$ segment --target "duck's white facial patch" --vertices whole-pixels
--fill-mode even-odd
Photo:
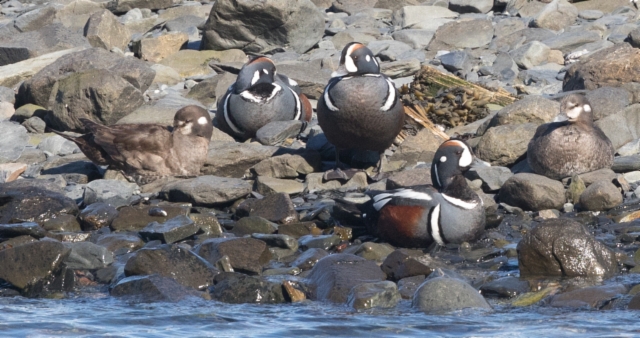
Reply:
[[[260,71],[256,71],[254,74],[253,78],[252,76],[251,84],[252,86],[256,84],[260,77]]]
[[[180,133],[184,135],[188,135],[191,134],[192,130],[192,122],[188,122],[180,126]]]
[[[446,162],[447,158],[446,156],[442,156],[440,159],[440,162]]]
[[[359,45],[355,44],[354,44],[350,46],[345,54],[345,67],[348,72],[351,73],[357,72],[358,69],[354,62],[353,57],[352,59],[351,55],[354,49]]]
[[[576,106],[578,107],[574,107],[569,110],[568,110],[566,114],[568,118],[573,119],[574,119],[578,118],[583,110],[583,107],[581,106]]]
[[[588,113],[591,112],[591,106],[589,104],[585,104],[583,107],[583,110]]]
[[[207,124],[208,122],[206,118],[207,117],[202,116],[204,117],[200,117],[197,121],[198,124],[203,125]]]
[[[463,148],[463,152],[460,158],[459,162],[459,166],[461,167],[465,167],[470,166],[473,161],[473,157],[470,150],[466,144],[460,141],[456,140],[451,140],[453,141],[447,141],[453,143],[462,148]]]
[[[475,208],[478,204],[475,202],[467,202],[447,195],[443,193],[442,195],[444,199],[448,201],[450,203],[458,207],[468,210]]]
[[[263,71],[265,74],[269,74],[268,70],[267,69],[263,69]]]
[[[367,54],[365,58],[367,62],[370,62],[371,61],[371,57],[368,55]]]
[[[298,83],[294,80],[293,80],[290,78],[288,78],[289,85],[294,86],[298,86]]]

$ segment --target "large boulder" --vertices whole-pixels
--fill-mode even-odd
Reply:
[[[250,0],[233,1],[229,0],[221,0],[215,2],[205,26],[201,49],[223,50],[237,48],[242,49],[246,52],[260,53],[287,45],[297,52],[302,53],[307,51],[320,41],[324,32],[324,19],[317,7],[310,0],[268,0],[264,1]]]
[[[573,220],[559,218],[561,219],[549,219],[538,225],[525,234],[517,246],[519,267],[521,276],[567,276],[571,277],[580,276],[610,276],[618,271],[616,256],[614,252],[596,239],[579,223]]]
[[[456,21],[447,23],[438,28],[433,39],[427,48],[433,51],[452,49],[477,48],[487,46],[492,40],[494,33],[494,29],[491,21],[482,19],[476,19],[465,21]]]
[[[566,0],[553,0],[544,7],[535,17],[532,23],[534,27],[544,28],[556,31],[561,30],[575,22],[578,16],[578,9]]]
[[[93,47],[98,47],[110,50],[114,47],[125,50],[130,39],[130,34],[125,26],[118,21],[117,17],[107,10],[102,10],[91,15],[84,28],[84,35]]]
[[[560,111],[560,104],[556,101],[551,100],[537,95],[529,95],[501,109],[491,120],[488,127],[491,127],[508,124],[513,124],[534,123],[538,125],[553,121],[555,117]]]
[[[197,292],[182,285],[177,282],[172,278],[154,274],[155,275],[136,276],[132,276],[124,278],[117,283],[110,291],[110,295],[116,297],[126,297],[137,302],[153,302],[157,301],[164,302],[176,302],[189,297],[198,296]]]
[[[623,203],[623,196],[619,189],[611,181],[601,180],[603,181],[598,181],[588,186],[580,196],[579,200],[581,208],[582,209],[593,211],[605,211]]]
[[[561,209],[565,202],[565,191],[562,183],[540,175],[528,173],[520,173],[510,177],[503,185],[500,190],[499,195],[500,201],[529,211],[536,211],[548,209]]]
[[[521,124],[509,124],[496,126],[488,129],[481,138],[475,149],[477,157],[489,162],[493,165],[502,166],[508,166],[515,163],[525,155],[527,150],[528,144],[535,134],[538,125],[534,123],[525,123]]]
[[[417,289],[412,300],[412,307],[417,308],[429,314],[439,314],[469,308],[473,308],[489,310],[492,308],[480,293],[470,285],[464,281],[446,276],[439,276],[441,277],[429,278]]]
[[[226,256],[232,268],[240,272],[250,274],[261,274],[264,265],[268,263],[272,256],[265,242],[254,238],[211,238],[206,240],[197,246],[193,251],[212,264],[216,264],[221,259]]]
[[[0,224],[9,223],[15,219],[25,221],[35,222],[41,224],[48,220],[58,217],[63,214],[77,215],[79,211],[76,203],[71,199],[58,192],[47,190],[37,187],[11,187],[17,185],[11,183],[19,183],[20,180],[0,185]]]
[[[0,121],[0,135],[3,135],[0,139],[0,163],[5,163],[12,162],[20,158],[29,140],[29,136],[25,127],[14,122],[6,121]]]
[[[633,82],[640,82],[640,49],[637,49],[626,43],[622,43],[596,52],[576,63],[567,70],[563,83],[563,91],[586,89],[592,90],[601,87],[618,87],[626,83]]]
[[[166,199],[176,202],[189,202],[196,205],[207,206],[219,205],[229,203],[247,195],[251,192],[251,184],[241,179],[211,176],[206,175],[190,179],[169,183],[163,187],[161,193]]]
[[[606,117],[599,120],[595,123],[611,141],[614,149],[617,149],[629,142],[639,138],[640,136],[640,104],[634,104]]]

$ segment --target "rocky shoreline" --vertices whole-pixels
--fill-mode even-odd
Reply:
[[[599,1],[455,0],[402,1],[298,0],[258,2],[150,0],[20,2],[15,0],[2,3],[0,22],[0,278],[0,296],[65,297],[71,292],[95,289],[142,301],[178,301],[192,296],[230,303],[288,303],[309,300],[345,304],[356,310],[393,307],[410,299],[413,307],[427,313],[444,313],[470,307],[490,312],[494,304],[605,309],[640,309],[639,285],[618,282],[622,275],[639,273],[640,157],[640,32],[637,9],[624,0]],[[143,186],[128,182],[120,173],[93,165],[73,143],[47,131],[83,132],[80,117],[107,124],[138,123],[171,124],[176,110],[193,103],[212,112],[250,54],[268,54],[280,72],[295,80],[314,106],[338,63],[342,47],[352,41],[363,42],[378,57],[383,73],[393,78],[406,104],[438,105],[431,119],[446,126],[448,136],[463,135],[478,156],[493,166],[469,171],[465,177],[483,200],[487,215],[486,233],[477,241],[430,250],[397,248],[377,240],[366,231],[358,206],[369,199],[364,191],[392,189],[431,182],[430,164],[444,134],[421,126],[409,117],[401,138],[386,152],[389,177],[375,183],[362,171],[347,181],[323,181],[323,171],[332,167],[335,151],[314,118],[308,125],[298,121],[274,122],[262,128],[255,139],[241,143],[214,127],[208,157],[199,177],[163,179]],[[596,122],[617,149],[613,167],[556,181],[533,173],[526,162],[527,145],[539,125],[553,120],[560,110],[557,98],[571,91],[584,93],[592,105]],[[468,109],[461,124],[458,105],[444,103],[449,92],[431,97],[417,89],[414,77],[431,68],[490,89],[512,95],[515,102],[503,107],[480,96],[473,99],[483,111]],[[346,152],[341,161],[370,171],[378,154]],[[455,96],[476,95],[457,90]]]

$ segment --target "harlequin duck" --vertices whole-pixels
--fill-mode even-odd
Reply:
[[[394,84],[388,77],[380,73],[380,67],[372,52],[362,44],[357,42],[353,42],[346,45],[341,54],[340,65],[325,88],[323,94],[318,101],[317,110],[318,121],[328,141],[336,147],[336,169],[339,170],[341,166],[339,155],[340,150],[350,148],[380,152],[380,160],[377,167],[377,171],[380,175],[384,152],[392,143],[401,130],[404,123],[404,109]]]
[[[174,117],[173,128],[154,124],[128,124],[105,126],[86,119],[80,119],[84,126],[86,131],[85,135],[74,137],[55,131],[58,134],[76,143],[84,154],[92,161],[99,165],[109,165],[110,168],[120,170],[130,179],[140,184],[145,184],[163,176],[198,176],[207,156],[208,146],[212,135],[213,127],[209,113],[204,109],[198,106],[191,105],[178,110]]]
[[[544,124],[538,127],[534,136],[528,146],[527,157],[529,165],[536,173],[554,179],[559,179],[612,166],[615,151],[610,140],[598,127],[594,125],[591,105],[584,96],[576,94],[570,94],[561,101],[560,113],[556,118],[555,122]]]
[[[423,185],[391,191],[372,193],[372,199],[363,208],[363,215],[368,228],[380,238],[394,245],[404,247],[419,247],[426,248],[434,242],[443,246],[448,243],[460,243],[476,239],[483,232],[485,224],[485,212],[482,200],[468,185],[463,175],[475,162],[475,158],[469,146],[461,140],[452,139],[444,142],[436,152],[431,168],[433,185]]]
[[[270,122],[275,121],[300,120],[308,122],[312,115],[312,109],[309,101],[305,95],[301,94],[300,89],[296,82],[281,74],[277,74],[275,65],[269,58],[262,56],[253,59],[243,66],[238,75],[235,83],[231,85],[225,94],[218,102],[216,116],[214,122],[219,128],[238,139],[243,140],[254,137],[259,129]]]

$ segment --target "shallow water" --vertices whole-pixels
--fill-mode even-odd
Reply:
[[[136,303],[110,297],[103,293],[71,296],[61,300],[50,299],[0,298],[0,337],[94,337],[98,336],[119,337],[269,337],[295,336],[311,337],[344,336],[348,337],[365,336],[403,337],[410,336],[469,337],[631,337],[640,335],[640,312],[627,310],[598,311],[594,310],[570,310],[536,306],[524,308],[496,305],[493,312],[463,311],[441,316],[426,315],[410,308],[410,301],[403,301],[394,309],[360,313],[350,310],[345,306],[336,306],[318,302],[278,305],[234,305],[194,298],[177,303]]]

